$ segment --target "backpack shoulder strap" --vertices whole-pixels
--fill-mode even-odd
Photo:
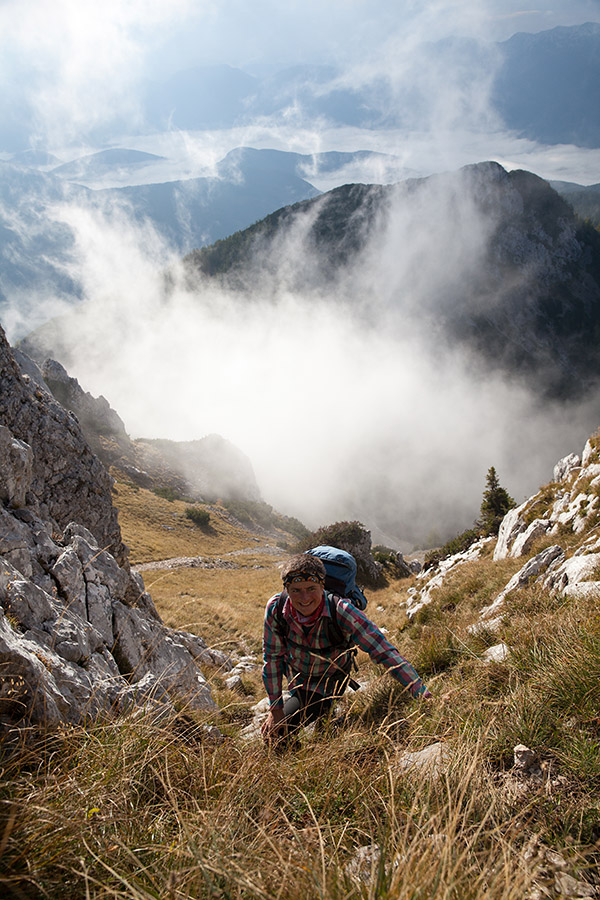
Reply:
[[[332,646],[349,646],[353,643],[347,639],[343,632],[338,619],[338,612],[337,603],[340,598],[336,595],[328,592],[327,596],[329,603],[330,618],[327,625],[328,631],[328,636]]]

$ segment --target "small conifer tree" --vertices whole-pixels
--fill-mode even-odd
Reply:
[[[486,535],[498,534],[500,523],[508,511],[516,505],[514,500],[500,484],[495,468],[491,466],[488,471],[486,478],[486,487],[484,491],[480,511],[480,518],[476,525]]]

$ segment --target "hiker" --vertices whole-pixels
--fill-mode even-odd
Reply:
[[[268,601],[265,612],[263,644],[263,679],[270,702],[270,710],[261,730],[264,739],[284,737],[300,727],[325,715],[331,710],[334,698],[341,696],[349,685],[356,689],[360,686],[350,677],[357,645],[375,661],[387,667],[393,676],[405,686],[413,696],[428,698],[432,696],[414,669],[386,639],[381,630],[349,600],[337,597],[325,590],[326,569],[321,559],[308,553],[293,556],[282,568],[284,591],[275,595]],[[287,677],[291,696],[284,704],[282,693],[284,672]]]

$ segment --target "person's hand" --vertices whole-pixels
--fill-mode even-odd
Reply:
[[[263,739],[267,742],[275,737],[281,729],[284,719],[284,713],[282,708],[272,708],[261,726],[261,732]]]

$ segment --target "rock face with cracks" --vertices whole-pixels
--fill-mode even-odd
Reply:
[[[470,626],[468,630],[475,632],[483,628],[494,631],[501,625],[503,608],[513,592],[531,583],[537,583],[545,590],[568,597],[592,596],[600,598],[600,539],[596,530],[600,520],[600,432],[588,439],[581,455],[572,453],[557,462],[553,472],[554,480],[519,506],[510,510],[502,521],[493,551],[493,560],[522,559],[522,565],[490,603],[479,611],[479,621]],[[410,588],[406,614],[411,618],[432,601],[448,574],[460,566],[480,557],[494,537],[472,544],[468,551],[442,559],[436,567],[418,576],[425,583],[420,589]],[[562,539],[568,535],[575,535],[575,541]]]
[[[14,727],[82,722],[101,715],[110,715],[140,706],[166,711],[178,708],[201,711],[215,706],[200,665],[232,668],[225,654],[210,650],[198,636],[165,627],[139,574],[131,573],[111,497],[111,478],[85,441],[77,420],[63,409],[42,385],[23,375],[0,328],[0,724],[5,731]]]

